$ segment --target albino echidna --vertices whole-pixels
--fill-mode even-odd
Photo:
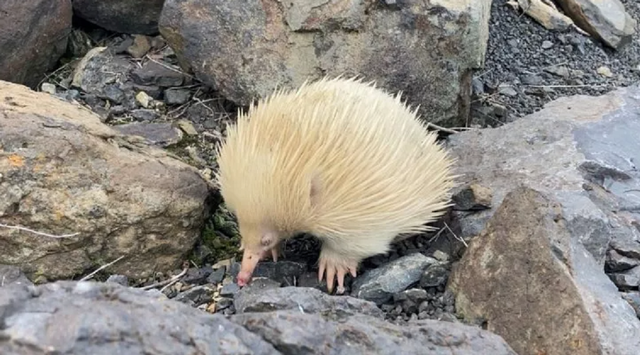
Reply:
[[[318,277],[321,282],[326,271],[328,289],[331,293],[336,275],[339,294],[344,292],[344,277],[348,271],[355,277],[358,265],[365,258],[387,252],[393,239],[433,229],[425,225],[441,216],[449,205],[450,193],[455,178],[450,171],[454,161],[436,141],[437,135],[426,128],[417,115],[417,109],[411,111],[398,94],[394,98],[371,83],[365,83],[358,79],[338,78],[304,83],[299,89],[291,91],[281,90],[251,106],[247,113],[240,112],[236,124],[227,126],[226,140],[216,148],[219,168],[215,176],[224,202],[237,219],[242,241],[243,258],[237,280],[240,286],[246,285],[259,261],[270,254],[277,260],[279,246],[282,241],[299,233],[308,233],[322,240]]]

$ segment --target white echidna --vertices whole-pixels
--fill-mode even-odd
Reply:
[[[319,262],[319,281],[326,274],[328,291],[332,291],[336,275],[339,293],[344,292],[344,277],[349,271],[355,278],[358,265],[365,258],[387,252],[390,245],[396,238],[433,229],[426,225],[439,218],[450,203],[450,191],[455,182],[451,171],[454,161],[436,141],[437,135],[426,128],[417,115],[417,109],[411,110],[401,99],[400,94],[392,96],[373,85],[356,79],[326,78],[312,83],[305,83],[298,90],[285,91],[281,90],[251,106],[246,113],[240,112],[236,123],[228,126],[226,139],[217,148],[217,182],[226,205],[237,217],[242,242],[243,258],[237,279],[240,286],[247,285],[258,262],[270,253],[276,261],[280,242],[299,233],[309,233],[323,241]]]

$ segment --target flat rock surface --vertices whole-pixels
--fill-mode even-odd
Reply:
[[[72,8],[70,0],[32,0],[28,1],[14,0],[1,0],[0,5],[0,51],[0,79],[29,86],[35,88],[40,80],[44,79],[45,75],[65,52],[72,23]]]
[[[288,287],[263,289],[252,287],[254,285],[249,285],[236,294],[234,302],[237,313],[264,312],[279,310],[294,310],[306,313],[323,313],[327,312],[347,314],[364,314],[377,317],[382,319],[383,314],[381,310],[377,307],[375,303],[348,296],[332,296],[315,288],[301,287]]]
[[[640,114],[640,88],[632,85],[598,97],[580,96],[562,98],[546,105],[545,109],[499,128],[470,131],[450,136],[449,149],[458,158],[457,173],[461,174],[460,182],[462,187],[474,182],[492,189],[492,206],[498,206],[506,194],[517,186],[524,185],[546,193],[560,201],[568,229],[591,253],[599,263],[604,264],[606,251],[610,243],[621,247],[623,255],[629,256],[630,251],[640,255],[640,230],[636,227],[640,222],[640,214],[635,206],[640,205],[640,173],[636,166],[640,159],[640,122],[637,118]],[[479,211],[458,211],[460,236],[466,238],[479,233],[484,227],[486,221],[494,212],[496,208]]]
[[[488,354],[497,355],[506,354],[513,355],[517,354],[499,337],[478,328],[454,323],[429,320],[415,322],[407,326],[393,325],[373,317],[362,315],[355,315],[347,317],[335,317],[313,314],[308,314],[298,311],[293,310],[262,313],[250,313],[231,316],[231,320],[266,339],[283,354],[299,355],[310,354],[414,354],[455,355]]]
[[[190,354],[279,354],[272,346],[260,337],[220,315],[211,315],[175,301],[140,290],[126,288],[113,283],[74,282],[62,281],[34,288],[14,285],[0,289],[0,322],[3,326],[0,332],[0,353],[10,355],[29,355],[58,353],[73,355],[90,354],[94,355],[131,354],[185,355]]]
[[[71,277],[123,257],[109,271],[138,278],[153,271],[168,271],[178,267],[200,234],[206,209],[207,184],[192,167],[168,156],[166,152],[148,145],[133,137],[125,136],[100,122],[99,118],[83,107],[68,103],[44,93],[36,93],[23,86],[0,82],[0,223],[18,228],[0,227],[0,263],[19,266],[31,278],[38,276],[45,279]],[[71,235],[64,238],[49,237],[28,231],[23,228],[53,235]]]
[[[518,354],[606,354],[629,355],[637,354],[640,344],[640,323],[633,309],[620,295],[617,288],[607,277],[577,237],[573,236],[570,229],[571,221],[563,218],[561,204],[528,187],[519,187],[508,193],[482,233],[474,238],[462,259],[452,273],[449,286],[456,296],[456,309],[467,321],[485,323],[488,330],[502,336]]]
[[[223,96],[239,105],[247,105],[255,99],[271,94],[275,88],[296,88],[305,81],[317,79],[324,75],[359,75],[395,93],[401,90],[410,104],[417,107],[428,121],[463,125],[469,111],[468,91],[471,70],[482,65],[488,36],[489,0],[464,1],[454,0],[427,2],[413,0],[399,2],[319,1],[309,0],[283,3],[258,1],[233,2],[212,0],[166,0],[160,21],[160,31],[175,51],[184,68],[191,68],[199,79],[217,89]]]

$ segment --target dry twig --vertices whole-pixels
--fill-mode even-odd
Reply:
[[[102,270],[103,270],[119,261],[120,260],[124,258],[124,256],[122,256],[117,259],[111,262],[100,267],[91,273],[87,275],[78,281],[86,281],[92,278],[96,274]]]
[[[165,280],[146,286],[140,288],[143,290],[147,290],[155,288],[159,286],[165,286],[165,285],[169,286],[175,283],[187,273],[188,269],[189,268],[184,268],[182,272],[177,275],[176,275],[170,279]]]
[[[60,239],[67,238],[79,235],[80,233],[67,234],[63,235],[55,235],[47,233],[41,232],[36,231],[25,227],[8,225],[0,223],[0,227],[28,232],[38,235],[56,239]]]

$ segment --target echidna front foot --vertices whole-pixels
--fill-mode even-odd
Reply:
[[[322,250],[319,260],[319,266],[318,279],[321,283],[326,271],[326,278],[327,288],[330,294],[333,290],[335,278],[337,281],[337,285],[336,294],[342,294],[345,292],[344,285],[344,279],[347,273],[349,273],[354,277],[356,277],[359,260],[349,259],[345,259],[344,256],[337,254],[325,246]]]

